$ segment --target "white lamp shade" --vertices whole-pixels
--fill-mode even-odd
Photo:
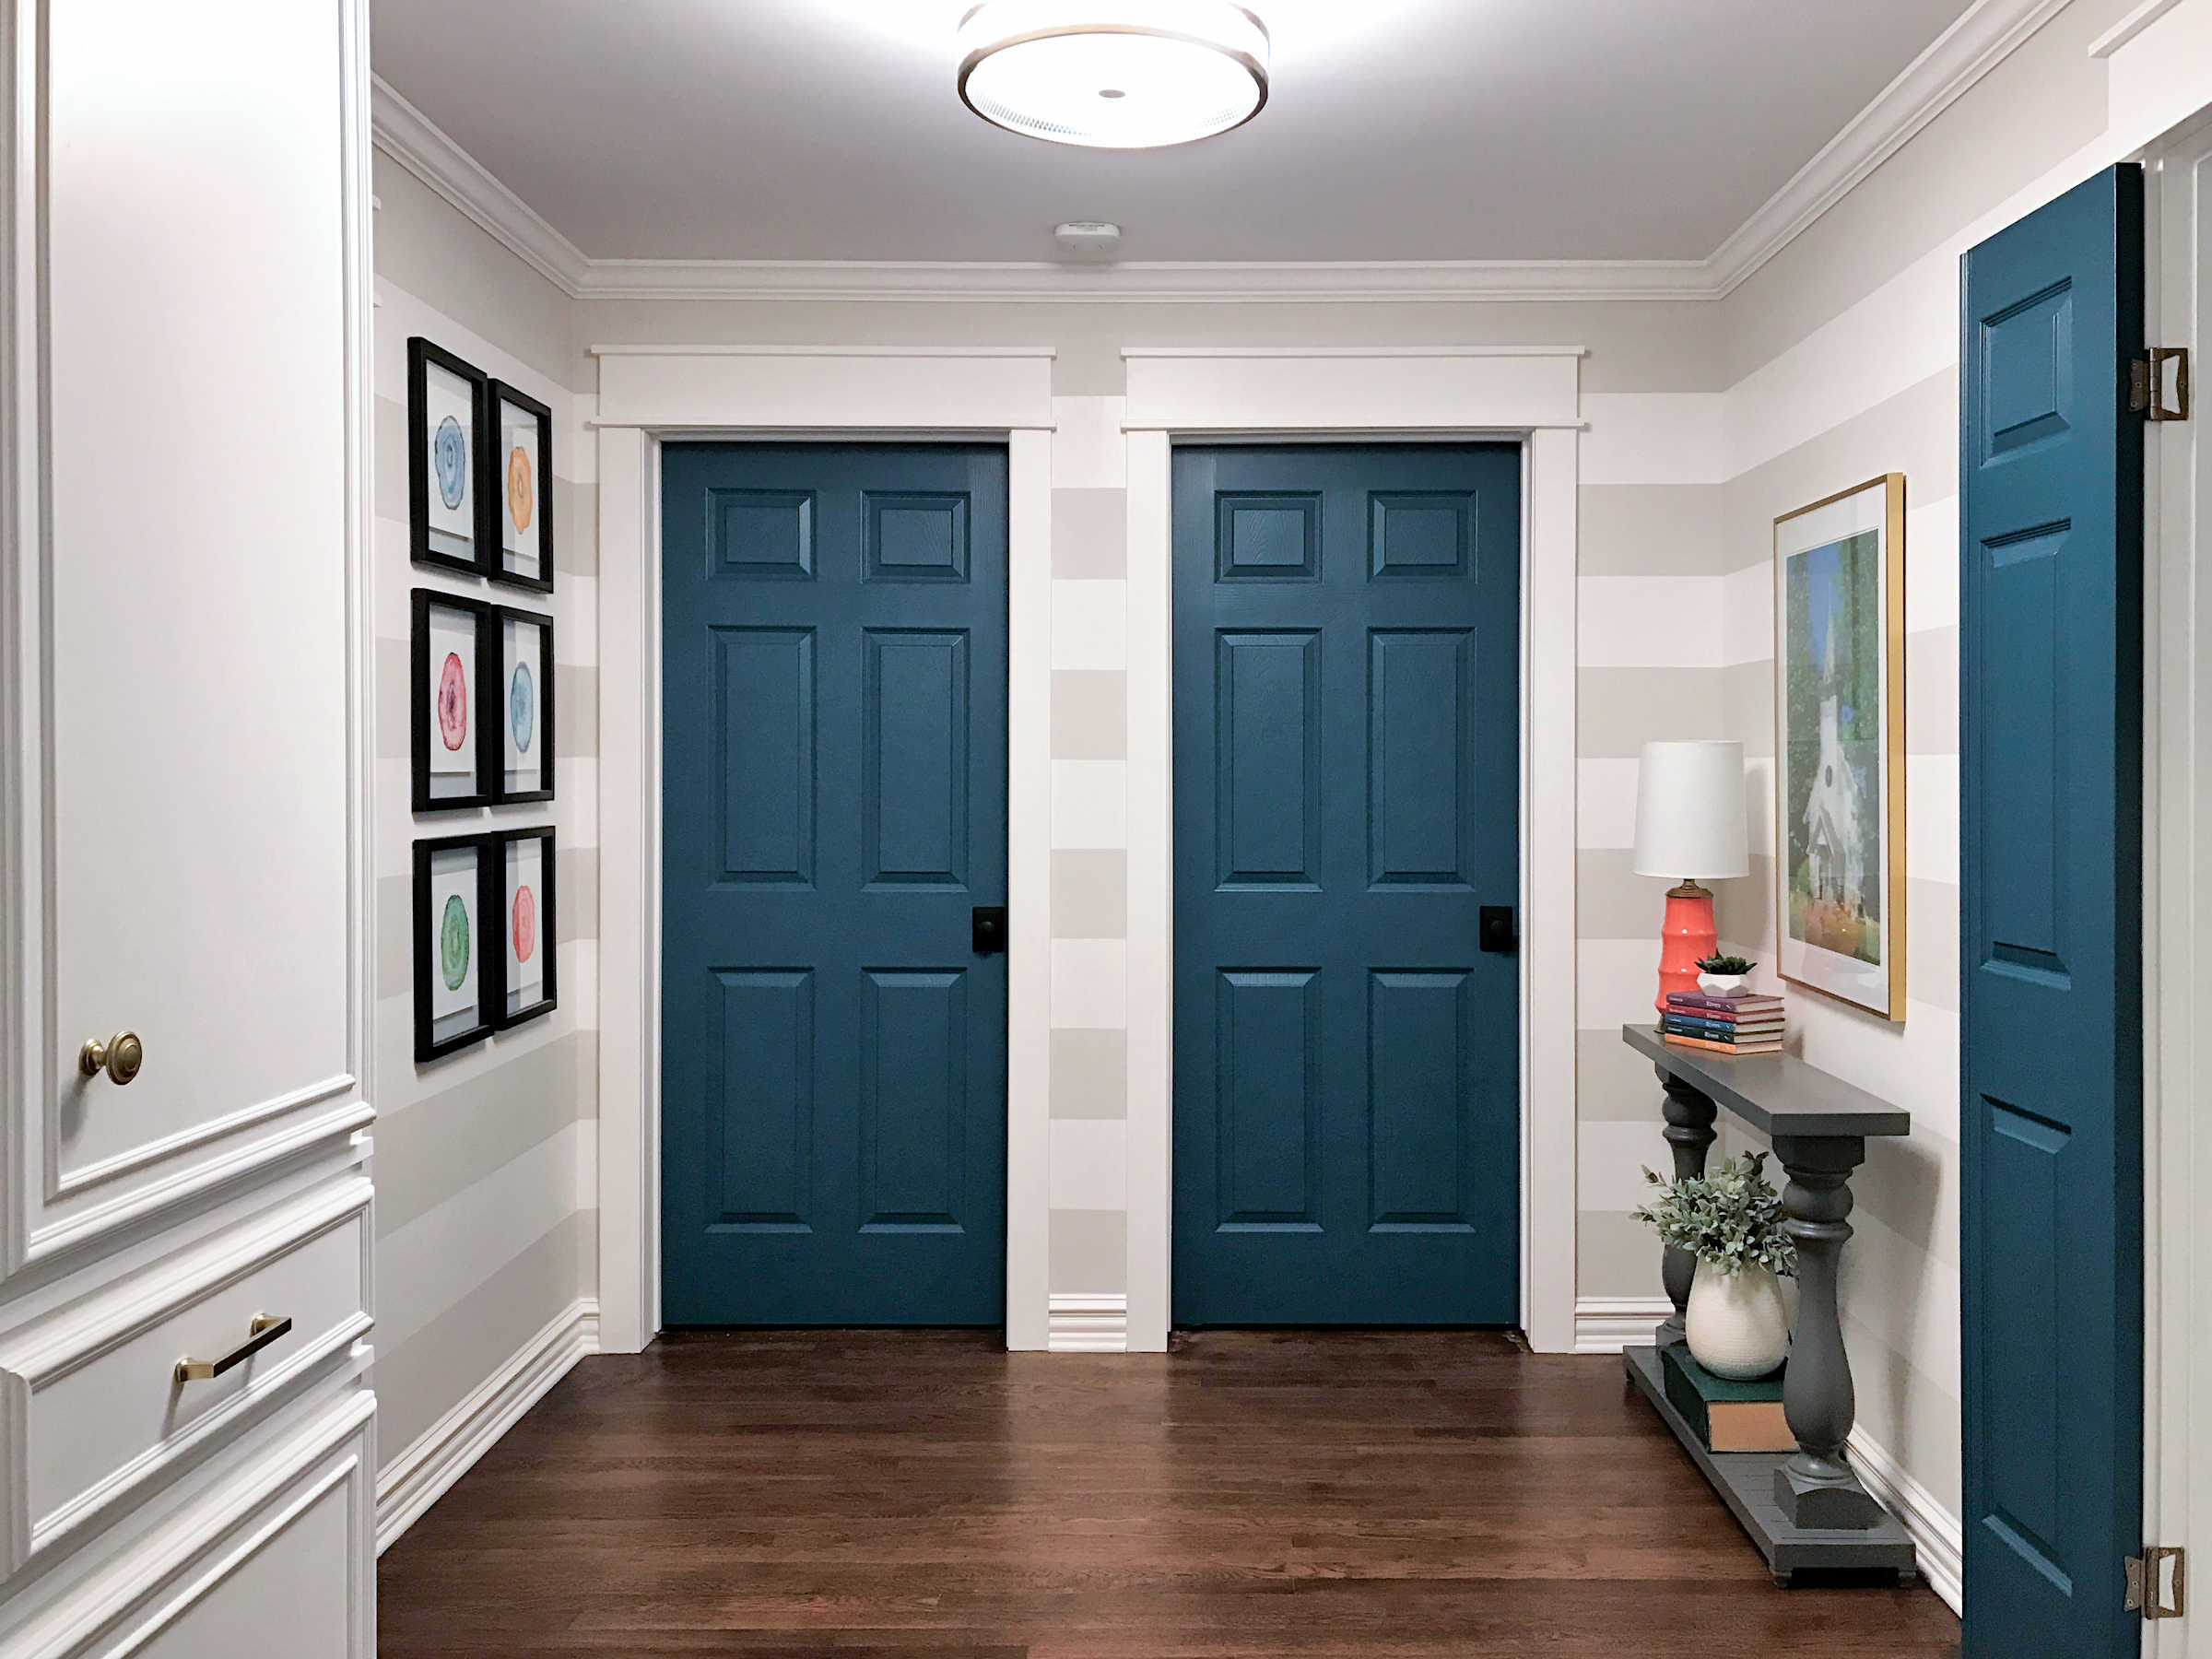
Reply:
[[[1705,880],[1745,877],[1748,873],[1743,744],[1735,741],[1674,741],[1647,743],[1641,752],[1638,782],[1634,868],[1637,874],[1679,880]]]

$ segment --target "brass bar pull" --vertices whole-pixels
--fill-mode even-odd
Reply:
[[[293,1323],[289,1317],[257,1315],[251,1322],[248,1340],[216,1360],[199,1360],[187,1358],[178,1361],[174,1370],[174,1380],[179,1383],[216,1378],[220,1376],[289,1333]]]

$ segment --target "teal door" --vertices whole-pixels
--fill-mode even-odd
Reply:
[[[1519,1312],[1518,987],[1512,910],[1518,893],[1520,453],[1513,446],[1179,448],[1173,465],[1175,971],[1173,1316],[1182,1324],[1514,1324]]]
[[[1004,450],[979,447],[670,444],[664,461],[664,893],[662,1162],[665,1319],[671,1324],[998,1324],[1004,1307],[1006,960],[973,925],[975,909],[1006,904],[1007,465]]]
[[[1971,1659],[2114,1659],[2138,1652],[2140,1619],[2124,1612],[2124,1559],[2141,1545],[2142,1391],[2140,873],[2142,417],[2127,412],[2127,362],[2142,351],[2143,230],[2141,171],[2129,165],[2105,172],[1971,251],[1964,263],[1961,502],[1962,1277],[1966,1655]]]

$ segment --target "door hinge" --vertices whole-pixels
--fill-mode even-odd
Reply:
[[[2190,360],[2188,348],[2151,347],[2146,357],[2130,361],[2130,410],[2144,414],[2150,422],[2188,420],[2190,410]]]
[[[2125,1562],[2125,1611],[2139,1612],[2147,1621],[2182,1618],[2183,1613],[2184,1548],[2174,1547],[2147,1547],[2141,1556],[2128,1558]],[[2171,1562],[2171,1573],[2165,1570]]]

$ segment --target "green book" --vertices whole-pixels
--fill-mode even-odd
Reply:
[[[1726,1380],[1708,1371],[1692,1358],[1686,1344],[1677,1342],[1662,1348],[1661,1357],[1665,1391],[1669,1403],[1712,1452],[1783,1452],[1794,1450],[1797,1442],[1788,1429],[1783,1406],[1783,1372],[1779,1371],[1770,1377],[1747,1382]]]

